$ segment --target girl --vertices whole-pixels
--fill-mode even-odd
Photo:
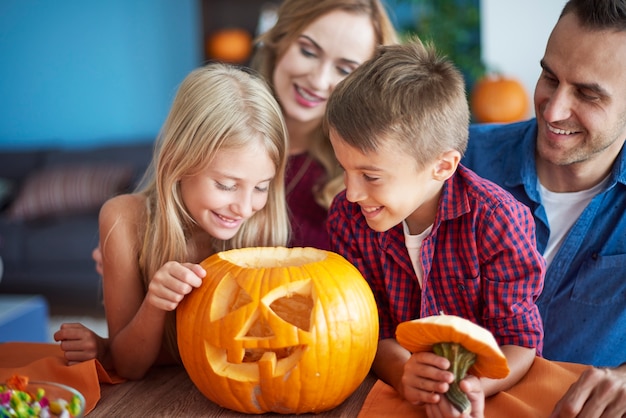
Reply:
[[[121,377],[138,380],[154,365],[180,362],[176,345],[175,309],[183,298],[202,283],[205,273],[198,263],[215,252],[249,246],[271,246],[286,245],[289,235],[284,189],[284,174],[286,158],[286,130],[280,108],[264,81],[251,73],[223,64],[213,64],[191,72],[182,83],[157,141],[153,160],[142,188],[135,193],[114,197],[104,204],[100,213],[100,244],[103,273],[104,301],[109,334],[108,342],[81,325],[77,329],[91,338],[70,340],[62,327],[55,337],[68,357],[69,352],[82,353],[76,360],[83,361],[95,355],[105,366],[112,366]],[[83,346],[90,342],[97,352],[86,353]]]

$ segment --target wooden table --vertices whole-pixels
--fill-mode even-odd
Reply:
[[[194,385],[182,367],[160,367],[152,370],[144,379],[137,381],[130,381],[116,385],[102,384],[101,389],[101,399],[93,410],[88,414],[87,418],[102,417],[236,417],[248,416],[219,406],[207,399]],[[327,412],[316,414],[302,414],[296,416],[333,417],[353,418],[357,416],[370,390],[376,381],[374,375],[368,375],[364,381],[351,396],[339,406]],[[262,417],[286,417],[295,415],[273,414],[267,413]]]

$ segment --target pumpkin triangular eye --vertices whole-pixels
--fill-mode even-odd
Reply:
[[[311,325],[311,318],[314,302],[310,294],[305,295],[297,294],[292,294],[292,295],[281,297],[273,301],[270,305],[270,309],[278,316],[285,321],[305,331],[310,331]]]
[[[229,273],[217,286],[215,292],[212,303],[210,307],[210,320],[215,321],[221,319],[230,313],[253,301],[252,297],[239,284]]]

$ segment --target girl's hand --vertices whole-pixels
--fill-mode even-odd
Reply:
[[[69,365],[75,364],[93,359],[97,359],[106,367],[108,351],[108,339],[101,337],[90,329],[79,323],[63,323],[54,335],[54,340],[61,342],[60,346]]]
[[[447,370],[450,366],[450,362],[445,358],[437,355],[431,352],[421,352],[413,354],[405,364],[402,378],[403,392],[405,399],[414,404],[437,404],[442,398],[441,394],[447,391],[450,383],[454,382],[454,375]]]
[[[94,261],[95,265],[95,269],[97,273],[101,276],[103,276],[103,266],[102,251],[101,251],[99,246],[92,250],[92,257]]]
[[[187,294],[201,285],[202,279],[206,274],[205,270],[198,264],[186,263],[181,263],[170,261],[165,264],[156,272],[149,285],[146,297],[147,301],[157,308],[167,311],[173,311]]]

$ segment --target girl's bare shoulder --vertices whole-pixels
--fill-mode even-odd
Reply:
[[[146,196],[138,193],[134,193],[130,194],[122,194],[111,198],[104,203],[101,209],[101,213],[113,212],[119,214],[131,214],[139,212],[145,212],[146,208]]]
[[[138,193],[133,193],[131,194],[124,194],[113,197],[106,201],[101,208],[100,213],[100,223],[117,222],[128,222],[134,224],[141,223],[146,217],[146,196]]]

